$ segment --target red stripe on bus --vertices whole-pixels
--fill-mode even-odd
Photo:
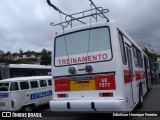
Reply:
[[[132,77],[130,74],[129,70],[125,70],[123,71],[124,75],[124,83],[126,84],[131,82],[132,80],[131,76]]]
[[[135,71],[136,76],[136,80],[140,80],[145,78],[146,76],[144,71]]]
[[[124,73],[124,83],[126,84],[131,82],[132,81],[132,77],[129,72],[129,70],[125,70],[123,71]],[[145,78],[146,76],[145,72],[143,71],[135,71],[136,79],[137,81]]]

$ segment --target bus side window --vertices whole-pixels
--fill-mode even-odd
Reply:
[[[52,80],[48,80],[48,86],[52,86]]]
[[[20,86],[21,90],[29,89],[29,85],[28,81],[23,81],[25,82],[20,82]]]
[[[138,66],[138,61],[137,52],[135,46],[133,46],[133,55],[135,66]]]
[[[12,82],[10,87],[10,91],[15,91],[19,90],[19,87],[17,82]]]
[[[142,69],[143,65],[143,62],[141,53],[137,48],[138,58],[138,63],[139,67],[141,67]]]
[[[46,87],[47,85],[47,84],[46,80],[40,80],[40,87]]]
[[[135,65],[136,67],[140,67],[143,68],[143,61],[144,57],[143,59],[140,49],[139,51],[138,48],[136,48],[133,44],[133,54]]]
[[[120,47],[121,51],[123,64],[125,64],[126,66],[127,62],[125,50],[124,43],[123,36],[119,31],[119,35],[118,33],[119,37]]]
[[[38,85],[38,81],[30,81],[31,88],[38,88],[39,86]]]

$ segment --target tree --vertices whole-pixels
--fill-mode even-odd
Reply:
[[[44,49],[41,51],[41,55],[42,55],[40,64],[43,65],[51,65],[51,51],[46,51],[48,50]]]
[[[11,52],[9,51],[7,51],[5,55],[11,55]]]
[[[23,54],[23,50],[20,49],[19,53],[22,54]]]
[[[157,61],[157,59],[158,55],[156,53],[155,55],[153,51],[153,53],[149,52],[147,48],[143,49],[143,50],[145,53],[149,58],[151,62],[152,63]]]
[[[40,64],[43,65],[51,65],[51,56],[46,55],[42,55]]]
[[[42,55],[48,55],[48,51],[45,49],[44,48],[41,52]]]

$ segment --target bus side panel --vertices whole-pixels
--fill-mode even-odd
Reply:
[[[113,24],[111,26],[110,24],[111,34],[112,46],[113,54],[113,58],[114,62],[112,63],[112,67],[113,65],[116,72],[116,89],[117,93],[116,95],[116,99],[125,99],[125,93],[124,82],[123,67],[121,52],[119,51],[121,51],[120,46],[118,34],[117,30],[117,26]]]

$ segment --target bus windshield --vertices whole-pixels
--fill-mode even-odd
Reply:
[[[55,57],[74,56],[78,54],[83,54],[99,52],[108,50],[111,51],[111,46],[110,39],[109,28],[107,27],[104,27],[100,28],[96,28],[88,30],[79,31],[67,34],[63,36],[60,36],[56,37],[55,42]]]
[[[9,83],[0,83],[0,91],[8,91],[9,85]]]

